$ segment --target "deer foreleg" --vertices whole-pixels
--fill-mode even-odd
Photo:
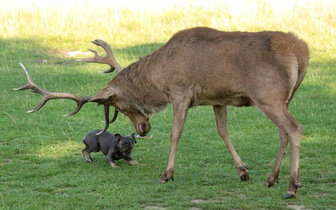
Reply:
[[[182,132],[183,128],[187,115],[190,103],[189,101],[184,100],[182,101],[176,101],[172,103],[173,111],[173,122],[171,134],[171,145],[166,169],[162,176],[160,177],[159,182],[164,183],[169,181],[170,180],[174,180],[173,176],[176,157],[178,145]]]
[[[234,164],[239,175],[242,181],[249,181],[249,174],[246,166],[238,155],[231,142],[229,138],[229,136],[227,126],[227,114],[226,107],[224,106],[213,106],[216,117],[216,123],[218,132],[221,137],[224,141],[231,155],[234,162]]]

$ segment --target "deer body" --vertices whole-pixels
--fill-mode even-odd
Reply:
[[[166,103],[170,103],[181,94],[190,98],[190,107],[201,105],[222,105],[245,106],[256,105],[255,102],[272,96],[281,97],[288,103],[297,87],[303,78],[308,61],[305,43],[299,40],[293,35],[280,32],[261,32],[257,33],[237,32],[223,32],[206,28],[197,28],[183,31],[177,34],[164,46],[150,55],[127,67],[114,78],[107,86],[116,88],[127,95],[132,95],[130,103],[139,103],[140,107],[152,106],[153,110],[143,110],[149,114],[163,109]],[[286,49],[278,49],[284,44]]]
[[[242,181],[249,181],[249,176],[247,168],[236,152],[229,138],[226,119],[226,106],[258,106],[274,123],[279,128],[280,146],[273,170],[266,181],[266,186],[272,186],[277,182],[282,159],[290,142],[291,162],[289,188],[284,198],[294,197],[300,184],[299,177],[299,152],[302,127],[291,115],[288,110],[288,105],[303,79],[308,65],[309,55],[307,45],[291,33],[273,32],[259,32],[255,33],[241,32],[225,32],[203,27],[188,29],[177,33],[162,47],[151,54],[121,70],[115,63],[109,64],[118,69],[118,75],[108,83],[106,87],[89,100],[103,104],[106,111],[108,106],[112,106],[129,117],[138,133],[144,137],[151,129],[149,118],[153,113],[163,110],[169,102],[173,106],[173,123],[171,133],[171,146],[166,169],[159,181],[166,182],[173,178],[175,161],[178,144],[189,108],[201,105],[212,105],[216,116],[216,123],[218,132],[226,144],[232,156],[237,171]],[[81,61],[94,62],[95,59],[88,58]],[[96,40],[93,44],[104,45],[100,40]]]

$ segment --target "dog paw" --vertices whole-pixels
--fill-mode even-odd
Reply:
[[[136,161],[135,160],[131,160],[126,162],[130,163],[128,164],[141,166],[146,166],[146,164],[140,164]]]
[[[120,167],[115,164],[116,163],[111,162],[113,163],[109,163],[112,168],[118,168]]]
[[[145,164],[136,164],[139,166],[148,166]]]

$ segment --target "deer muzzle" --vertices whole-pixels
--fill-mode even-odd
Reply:
[[[139,135],[142,136],[146,136],[150,130],[151,129],[151,125],[148,123],[138,123],[137,128],[138,129],[136,129]]]

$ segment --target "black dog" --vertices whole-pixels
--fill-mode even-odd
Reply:
[[[101,151],[106,157],[107,161],[112,167],[116,168],[119,167],[115,164],[114,160],[118,160],[124,158],[128,163],[133,164],[141,165],[131,157],[132,150],[134,147],[136,142],[135,138],[134,133],[130,136],[122,136],[118,134],[113,135],[107,131],[100,135],[95,135],[102,130],[95,130],[90,132],[84,137],[83,141],[86,146],[82,151],[83,154],[87,162],[92,162],[93,160],[90,154],[92,152],[97,152]]]

